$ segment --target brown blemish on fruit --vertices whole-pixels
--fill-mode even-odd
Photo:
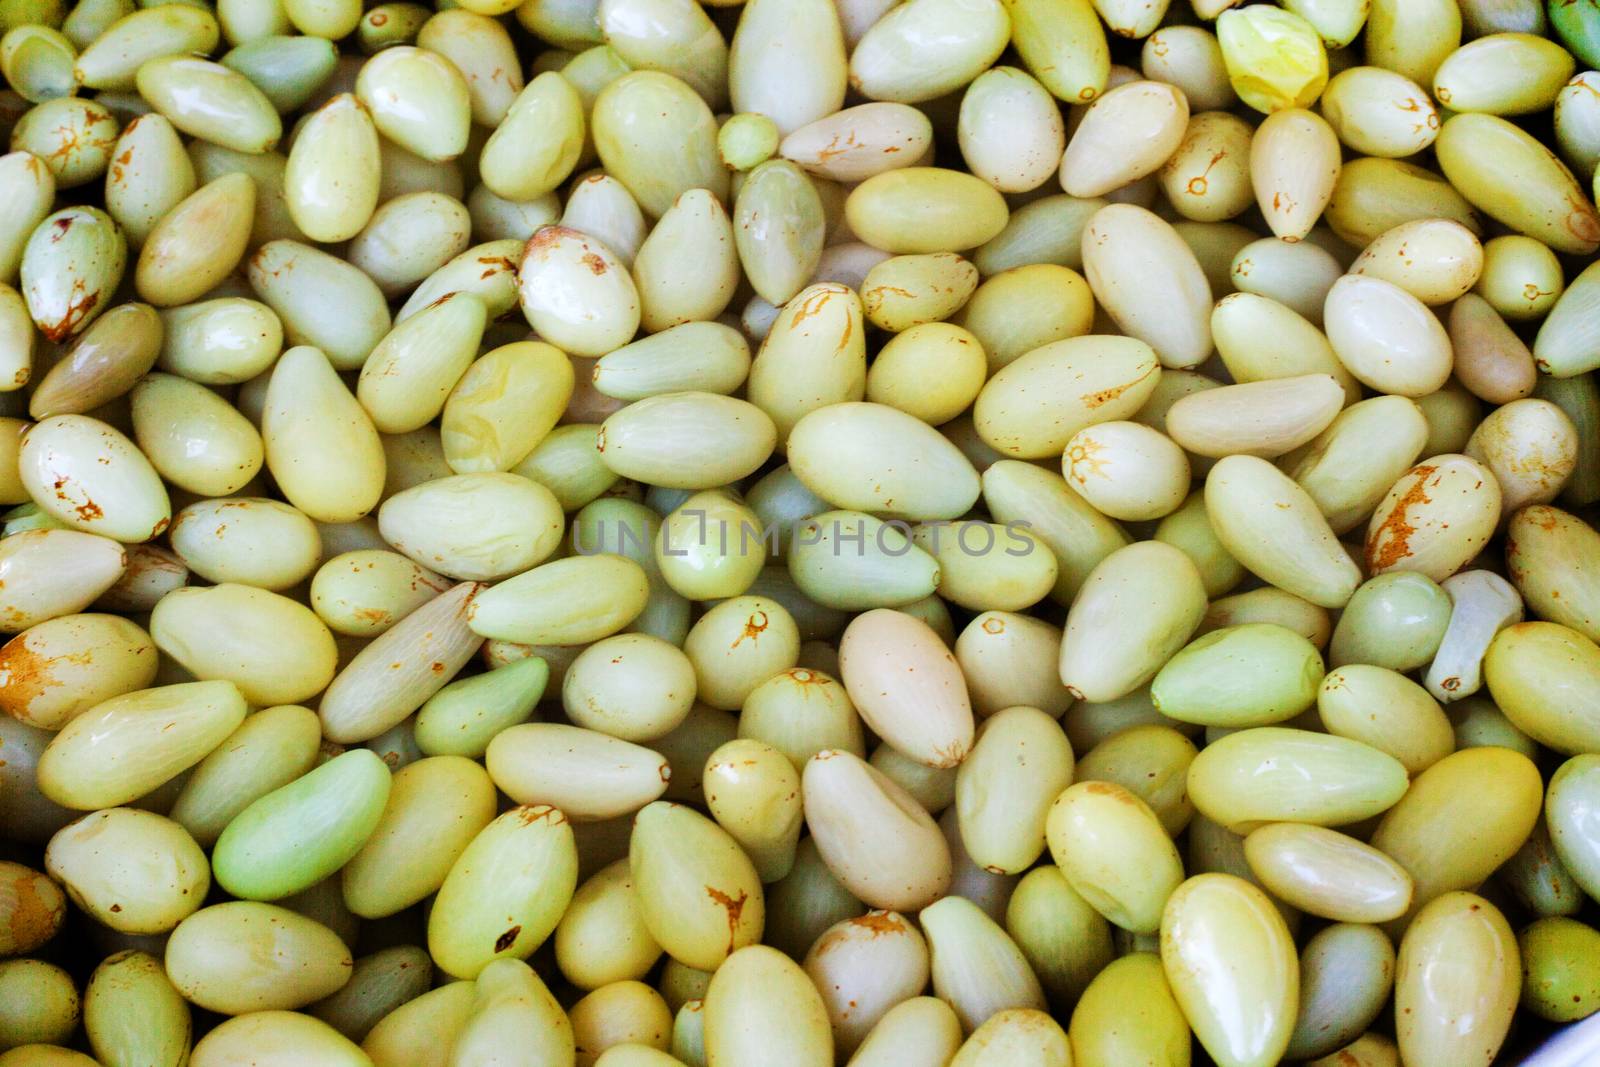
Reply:
[[[13,882],[14,894],[13,906],[7,922],[10,939],[19,952],[26,952],[50,939],[60,927],[65,911],[64,899],[57,890],[50,897],[40,893],[40,884],[54,886],[46,878],[31,871],[28,875]]]
[[[1368,539],[1365,551],[1368,573],[1374,573],[1391,567],[1412,554],[1409,548],[1409,538],[1417,532],[1407,514],[1412,507],[1432,502],[1427,495],[1427,482],[1437,469],[1435,465],[1421,465],[1411,470],[1412,484]]]
[[[729,930],[728,952],[732,952],[736,945],[738,925],[742,911],[748,899],[748,891],[740,890],[736,898],[712,886],[705,887],[709,897],[726,911]]]
[[[519,925],[514,925],[499,935],[494,944],[494,952],[499,953],[508,950],[514,943],[523,928]]]
[[[597,254],[592,252],[586,252],[581,258],[582,262],[587,266],[594,275],[599,276],[605,274],[608,269],[603,258]]]
[[[1157,372],[1160,364],[1153,364],[1141,375],[1125,383],[1105,389],[1081,395],[1080,400],[1088,408],[1092,410],[1118,398],[1127,391]]]
[[[766,612],[762,611],[756,611],[747,618],[740,636],[732,643],[731,648],[736,648],[747,637],[753,641],[758,641],[760,634],[766,630],[771,623]]]
[[[1004,620],[998,617],[992,616],[981,623],[981,629],[986,633],[993,635],[999,635],[1005,631],[1005,624]]]
[[[548,820],[552,826],[560,825],[567,821],[563,812],[549,805],[520,806],[517,810],[519,821],[524,825],[529,825],[542,820]]]
[[[892,913],[883,911],[871,911],[863,915],[849,920],[850,924],[868,930],[873,938],[885,934],[897,934],[903,932],[905,928],[904,923]]]
[[[54,677],[52,668],[56,665],[68,663],[87,667],[92,661],[92,654],[87,651],[48,657],[41,656],[31,648],[22,636],[17,636],[0,648],[0,708],[15,714],[24,710],[47,689],[58,687],[64,683]]]

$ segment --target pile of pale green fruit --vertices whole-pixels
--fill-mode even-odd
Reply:
[[[0,0],[0,720],[0,1067],[1447,1067],[1489,1067],[1600,1009],[1600,266],[1600,0],[445,0],[364,5],[363,0]]]

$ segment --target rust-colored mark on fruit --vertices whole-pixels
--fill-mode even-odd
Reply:
[[[881,911],[871,911],[863,915],[849,920],[850,925],[858,926],[870,932],[873,938],[885,934],[896,934],[904,932],[906,924],[891,912]]]
[[[1118,398],[1126,392],[1148,378],[1158,370],[1158,364],[1152,363],[1146,371],[1135,378],[1122,384],[1097,391],[1080,395],[1080,401],[1089,409],[1095,409]]]
[[[514,925],[499,935],[494,944],[494,953],[500,953],[506,951],[514,944],[522,929],[521,925]]]
[[[1427,495],[1427,482],[1437,469],[1435,465],[1420,465],[1410,472],[1412,483],[1368,539],[1365,553],[1369,574],[1390,568],[1412,554],[1409,545],[1409,538],[1417,532],[1409,517],[1410,508],[1432,502]]]
[[[597,254],[592,252],[587,252],[581,257],[582,261],[590,270],[593,274],[597,276],[605,274],[608,268],[603,258]]]
[[[770,619],[765,611],[755,611],[747,618],[740,636],[729,646],[736,649],[740,643],[747,638],[758,642],[759,636],[770,626]]]
[[[732,952],[736,946],[738,926],[743,909],[748,899],[748,891],[740,890],[736,898],[712,886],[707,885],[706,890],[709,897],[726,911],[729,930],[728,952]]]

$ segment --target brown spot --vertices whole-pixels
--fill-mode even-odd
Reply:
[[[765,631],[770,624],[768,615],[763,611],[756,611],[747,618],[741,634],[730,647],[737,648],[740,642],[747,638],[757,642],[761,633]]]
[[[119,913],[123,910],[121,905],[117,903],[113,903],[108,910],[113,913]]]
[[[103,517],[103,510],[91,500],[86,500],[84,504],[78,505],[74,509],[80,520],[87,522],[95,520]]]
[[[449,301],[459,294],[459,291],[452,291],[444,294],[427,305],[423,310],[439,306]]]
[[[586,252],[581,258],[583,262],[591,271],[595,276],[603,275],[608,269],[603,258],[597,254],[592,252]]]
[[[46,877],[31,871],[28,876],[16,879],[12,886],[14,894],[11,910],[6,923],[12,943],[22,947],[17,951],[26,951],[49,940],[60,927],[65,913],[65,900]],[[48,886],[54,891],[47,896],[40,893],[41,886]]]
[[[499,953],[508,950],[514,943],[523,928],[519,925],[514,925],[501,934],[494,943],[494,952]]]
[[[1428,479],[1436,470],[1437,466],[1424,464],[1413,468],[1408,476],[1412,481],[1402,497],[1389,511],[1383,521],[1368,539],[1365,551],[1368,573],[1374,573],[1391,567],[1412,554],[1409,548],[1409,539],[1417,530],[1408,517],[1409,510],[1418,505],[1430,503],[1430,499],[1426,493]]]
[[[850,924],[870,931],[873,937],[885,934],[896,934],[904,932],[905,924],[898,916],[886,911],[870,911],[863,915],[849,920]]]
[[[380,27],[386,24],[388,20],[386,13],[379,11],[369,14],[369,21],[372,26],[376,27]]]
[[[553,825],[559,825],[567,821],[563,812],[551,805],[540,805],[522,806],[516,809],[519,819],[524,826],[543,820],[547,820]]]
[[[996,616],[991,616],[981,624],[981,629],[986,633],[993,635],[997,635],[1005,632],[1005,624],[1004,620]]]
[[[1090,409],[1095,409],[1119,397],[1124,393],[1159,371],[1159,364],[1153,363],[1143,374],[1123,384],[1094,392],[1080,395],[1080,399],[1085,406]]]
[[[708,885],[706,891],[713,901],[726,910],[729,933],[728,950],[731,954],[735,947],[740,916],[748,898],[748,891],[740,890],[736,899],[716,888]]]

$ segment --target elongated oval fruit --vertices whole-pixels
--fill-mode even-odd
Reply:
[[[1502,629],[1489,645],[1484,662],[1485,677],[1492,697],[1515,726],[1542,744],[1569,755],[1600,750],[1593,726],[1592,700],[1600,677],[1600,647],[1579,631],[1551,622],[1524,622]]]
[[[1180,721],[1227,727],[1261,726],[1286,721],[1313,706],[1323,674],[1322,658],[1310,641],[1282,626],[1270,623],[1253,623],[1213,630],[1184,647],[1163,666],[1151,683],[1151,702],[1163,715]]]
[[[1520,233],[1539,239],[1556,251],[1585,255],[1600,245],[1600,216],[1569,169],[1547,148],[1507,120],[1490,114],[1457,114],[1445,122],[1434,148],[1448,182],[1476,207]]]
[[[132,389],[131,400],[134,437],[158,474],[180,488],[211,497],[228,497],[244,488],[258,474],[264,461],[264,447],[259,432],[242,414],[200,383],[173,375],[148,374]]]
[[[1420,457],[1429,437],[1427,420],[1419,406],[1405,397],[1381,396],[1358,402],[1343,410],[1305,448],[1281,459],[1282,468],[1312,499],[1335,534],[1345,534],[1367,519],[1394,483]]]
[[[379,918],[396,913],[437,891],[457,859],[479,832],[495,818],[494,784],[480,765],[459,756],[421,758],[394,773],[380,818],[340,873],[343,900],[353,913],[364,918]]]
[[[297,510],[281,502],[260,498],[202,500],[180,512],[173,523],[171,540],[177,555],[196,574],[217,584],[231,582],[276,591],[294,586],[314,569],[321,553],[321,540],[314,522]]]
[[[373,423],[335,373],[326,356],[315,348],[303,346],[288,350],[274,367],[261,420],[267,466],[291,503],[319,522],[344,522],[363,516],[375,506],[382,489],[386,461]]]
[[[117,931],[132,934],[165,933],[200,907],[212,882],[204,852],[180,825],[159,815],[131,808],[114,808],[89,814],[62,829],[52,838],[45,855],[46,871],[64,886],[70,898],[99,922]]]
[[[770,455],[778,438],[772,421],[761,409],[745,401],[709,393],[685,392],[650,397],[625,407],[602,423],[598,446],[605,464],[622,476],[669,488],[709,488],[733,482],[755,471]]]
[[[1417,914],[1400,942],[1395,981],[1396,1034],[1405,1063],[1426,1067],[1485,1065],[1493,1062],[1508,1032],[1521,990],[1521,959],[1512,930],[1501,912],[1487,900],[1466,891],[1441,896]]]
[[[378,134],[366,106],[352,94],[339,94],[312,115],[293,141],[284,178],[286,204],[296,226],[311,239],[323,242],[341,241],[357,235],[367,223],[378,203],[380,161]]]
[[[1508,515],[1528,504],[1543,504],[1553,500],[1575,471],[1581,446],[1577,430],[1564,410],[1547,400],[1521,397],[1491,412],[1470,436],[1464,452],[1490,470],[1500,488],[1503,514]]]
[[[139,66],[135,78],[139,95],[183,133],[241,153],[254,154],[274,149],[282,135],[282,120],[266,96],[239,72],[200,57],[180,54],[156,57]]]
[[[309,608],[282,595],[234,582],[214,586],[177,589],[163,597],[150,618],[151,634],[159,648],[201,680],[224,679],[236,685],[247,701],[257,705],[291,704],[306,700],[322,691],[333,677],[338,653],[331,633]]]
[[[245,702],[238,689],[227,681],[200,681],[147,689],[112,698],[75,717],[51,741],[40,759],[37,774],[40,791],[58,803],[83,811],[112,807],[138,799],[200,761],[226,739],[245,717]]]
[[[1338,923],[1324,928],[1305,943],[1300,954],[1300,1010],[1286,1055],[1293,1057],[1315,1056],[1345,1047],[1370,1025],[1388,1002],[1394,980],[1395,950],[1388,937],[1378,928],[1364,924]]]
[[[851,191],[845,203],[845,217],[855,234],[872,246],[898,255],[962,250],[980,245],[1002,232],[1010,213],[999,192],[971,174],[935,167],[917,166],[877,173]]]
[[[1036,458],[1059,455],[1076,432],[1097,423],[1130,418],[1143,406],[1158,385],[1162,371],[1156,350],[1142,341],[1128,337],[1093,335],[1059,340],[1039,346],[999,369],[979,393],[973,409],[974,426],[985,443],[1009,457]]]
[[[1419,773],[1454,751],[1455,743],[1449,720],[1428,692],[1403,674],[1371,664],[1355,663],[1338,667],[1324,679],[1317,700],[1319,715],[1328,732],[1362,741],[1399,759],[1411,774]]]
[[[173,804],[169,815],[189,832],[199,844],[210,848],[231,820],[257,799],[293,781],[311,769],[319,755],[320,727],[314,713],[302,707],[290,705],[264,709],[248,716],[212,753],[195,766]]]
[[[1346,402],[1346,391],[1336,377],[1326,374],[1309,374],[1234,385],[1193,393],[1178,400],[1167,412],[1166,433],[1188,452],[1215,458],[1241,453],[1268,458],[1287,453],[1312,440],[1332,423]]]
[[[1099,197],[1156,171],[1179,147],[1189,120],[1189,106],[1183,93],[1174,86],[1156,81],[1133,81],[1110,90],[1095,100],[1084,114],[1061,160],[1060,182],[1064,191],[1077,198]]]
[[[562,532],[561,511],[553,495],[540,484],[511,473],[464,474],[431,481],[392,496],[379,511],[379,526],[386,540],[400,552],[448,576],[459,579],[492,580],[518,574],[543,561],[558,543]]]
[[[148,633],[130,620],[107,614],[70,614],[32,626],[0,647],[0,708],[22,722],[44,729],[58,730],[72,718],[107,699],[148,687],[157,674],[156,648]]]
[[[60,521],[75,528],[130,543],[144,542],[160,534],[170,524],[171,509],[165,488],[144,455],[120,432],[99,420],[81,415],[58,415],[33,426],[23,440],[19,456],[22,482],[35,502]]]
[[[962,1044],[962,1024],[952,1009],[942,999],[925,995],[908,999],[893,1007],[869,1033],[852,1060],[856,1067],[901,1067],[913,1064],[919,1066],[949,1063]]]
[[[699,187],[726,201],[729,172],[723,167],[716,148],[717,124],[710,107],[689,85],[667,73],[646,70],[627,73],[606,85],[592,105],[590,123],[595,147],[607,172],[623,183],[645,211],[654,217],[661,217],[684,192]]]
[[[251,901],[231,901],[201,909],[180,923],[167,942],[165,960],[168,977],[187,1000],[203,1008],[228,1014],[242,1014],[302,1007],[338,990],[348,981],[353,960],[349,950],[330,928],[284,907]]]
[[[20,251],[19,288],[34,324],[48,340],[61,342],[82,332],[109,306],[126,267],[126,238],[108,215],[92,207],[68,207],[44,218],[32,229]],[[26,382],[26,375],[13,383],[15,388]]]
[[[1052,802],[1073,777],[1073,757],[1070,744],[1055,721],[1039,709],[1013,706],[989,718],[969,759],[962,764],[956,779],[956,805],[964,848],[976,863],[987,870],[1017,873],[1028,868],[1044,849],[1047,816]],[[1014,778],[1012,767],[1025,764],[1031,771],[1025,778]]]
[[[714,970],[739,950],[760,940],[764,925],[764,893],[753,865],[731,836],[710,820],[684,806],[657,800],[637,813],[629,843],[628,858],[643,920],[652,937],[676,960],[699,969]]]
[[[61,360],[36,382],[28,406],[29,416],[42,420],[56,414],[85,414],[127,393],[151,367],[162,344],[161,318],[147,304],[131,303],[116,307],[100,317],[74,341]]]
[[[1375,574],[1393,570],[1419,571],[1439,581],[1449,577],[1473,558],[1494,533],[1501,513],[1501,490],[1493,475],[1475,460],[1463,455],[1442,455],[1422,462],[1397,481],[1374,511],[1366,536],[1365,561],[1369,572]]]
[[[581,645],[619,632],[643,610],[650,591],[646,573],[635,561],[617,555],[601,554],[554,561],[487,590],[475,597],[467,615],[470,627],[481,636],[533,644]],[[579,607],[574,599],[581,596],[592,598],[593,603]]]
[[[335,676],[324,692],[319,708],[325,736],[342,744],[369,740],[398,724],[447,684],[482,645],[482,636],[470,630],[466,622],[474,600],[483,587],[477,583],[463,582],[423,604],[364,648]]]
[[[1596,813],[1600,808],[1596,801],[1600,788],[1600,755],[1584,754],[1568,759],[1551,778],[1546,803],[1546,811],[1551,838],[1557,857],[1576,882],[1591,896],[1600,888],[1600,834],[1596,833]]]
[[[1366,274],[1350,274],[1337,281],[1328,294],[1323,311],[1328,337],[1341,362],[1357,378],[1378,391],[1412,397],[1426,396],[1442,387],[1452,367],[1452,351],[1448,335],[1436,317],[1412,294],[1389,280]]]
[[[123,15],[107,26],[83,49],[74,66],[77,82],[88,88],[100,90],[130,90],[134,88],[136,71],[144,62],[161,56],[187,53],[208,54],[215,50],[220,37],[217,18],[205,9],[191,8],[181,11],[140,10]]]
[[[357,370],[391,327],[390,312],[376,283],[352,264],[294,240],[274,240],[262,246],[249,260],[248,275],[253,290],[281,321],[282,338],[292,345],[317,347],[340,370]],[[473,262],[473,278],[485,272],[497,277],[492,264]]]
[[[1298,1008],[1299,968],[1292,936],[1267,895],[1239,877],[1209,872],[1189,879],[1173,893],[1161,918],[1160,955],[1173,994],[1203,1046],[1218,1063],[1233,1067],[1263,1067],[1278,1062],[1288,1045]]]
[[[168,1067],[183,1063],[190,1050],[192,1026],[190,1008],[165,973],[162,961],[143,951],[127,950],[109,955],[93,972],[84,991],[82,1021],[91,1047],[101,1063],[123,1065],[142,1062]]]
[[[404,45],[386,49],[362,65],[356,84],[356,95],[367,108],[378,131],[395,144],[429,161],[440,161],[453,158],[465,150],[471,118],[471,104],[467,80],[449,59],[425,48]]]
[[[498,787],[519,804],[552,804],[576,820],[606,819],[629,815],[662,796],[671,777],[670,767],[660,753],[597,731],[555,723],[526,723],[503,730],[489,742],[486,758],[489,773]]]
[[[450,869],[438,891],[428,922],[428,950],[442,970],[459,977],[475,977],[496,960],[520,960],[530,955],[551,935],[577,884],[577,855],[570,823],[558,809],[542,806],[514,808],[495,819],[474,837]]]
[[[998,1013],[1010,1010],[1045,1010],[1044,992],[1022,952],[1002,927],[965,896],[951,895],[922,910],[919,917],[930,943],[932,981],[936,993],[954,1008],[964,1027],[977,1028]]]
[[[821,116],[787,133],[777,151],[816,177],[837,181],[860,181],[883,171],[914,165],[925,154],[933,139],[931,124],[922,112],[908,105],[892,102],[871,102]]]
[[[1191,636],[1206,611],[1206,592],[1195,565],[1181,551],[1159,541],[1134,543],[1110,553],[1091,570],[1068,614],[1058,662],[1059,677],[1074,699],[1097,701],[1115,700],[1145,685]],[[1152,610],[1131,617],[1125,610],[1126,603],[1151,604]]]
[[[1389,810],[1407,789],[1408,782],[1404,766],[1392,757],[1366,744],[1335,736],[1278,727],[1260,727],[1229,734],[1204,747],[1190,766],[1187,786],[1198,812],[1238,832],[1247,832],[1262,823],[1286,821],[1325,826],[1347,825]]]
[[[880,608],[857,617],[840,637],[840,670],[846,689],[867,725],[908,756],[935,767],[954,767],[963,761],[972,745],[973,723],[970,703],[957,661],[933,631],[914,617]]]
[[[1265,460],[1251,456],[1233,455],[1219,461],[1207,477],[1205,493],[1207,511],[1219,541],[1236,560],[1277,587],[1324,607],[1342,607],[1361,582],[1361,572],[1336,538],[1312,499],[1304,490]]]
[[[638,328],[640,312],[637,291],[631,276],[606,245],[587,235],[563,226],[543,227],[530,239],[518,270],[522,308],[528,320],[544,339],[577,356],[600,356],[629,342]]]
[[[798,420],[788,438],[789,467],[806,486],[836,507],[890,514],[918,520],[957,518],[969,509],[979,494],[978,478],[970,463],[949,441],[921,421],[885,404],[847,403],[820,408]]]
[[[1252,196],[1249,162],[1249,145],[1253,131],[1249,124],[1228,112],[1205,111],[1189,116],[1183,140],[1159,170],[1159,180],[1168,199],[1185,219],[1206,222],[1222,221],[1237,216],[1249,206]]]
[[[1106,1067],[1143,1060],[1155,1063],[1181,1064],[1189,1053],[1190,1029],[1171,990],[1158,955],[1139,951],[1109,962],[1090,982],[1072,1012],[1069,1029],[1074,1064],[1084,1067]]]
[[[951,855],[942,834],[926,810],[901,787],[860,758],[839,750],[822,750],[806,762],[802,782],[807,825],[829,871],[853,895],[870,906],[896,910],[919,909],[939,897],[949,885],[952,873]]]
[[[136,268],[135,283],[141,297],[160,307],[188,304],[203,296],[228,276],[241,261],[252,229],[257,193],[255,183],[246,174],[228,174],[209,182],[171,208],[147,234]]]
[[[1055,799],[1048,812],[1046,833],[1051,855],[1075,891],[1111,922],[1124,929],[1148,935],[1157,931],[1170,895],[1183,880],[1183,866],[1175,847],[1149,806],[1124,787],[1104,781],[1084,781],[1067,788]]]
[[[470,294],[451,293],[396,326],[372,350],[362,368],[355,392],[379,433],[400,434],[418,430],[438,416],[455,386],[473,361],[483,335],[487,312],[482,302]]]
[[[1444,893],[1474,886],[1519,849],[1533,829],[1541,806],[1540,779],[1531,761],[1520,753],[1497,747],[1467,748],[1445,757],[1417,776],[1410,790],[1385,815],[1370,839],[1372,846],[1388,854],[1410,873],[1415,885],[1412,912]],[[1461,845],[1467,834],[1474,843],[1470,849]]]
[[[1330,80],[1320,99],[1321,111],[1345,145],[1366,156],[1400,159],[1413,155],[1434,142],[1441,122],[1437,108],[1425,90],[1402,74],[1376,66],[1362,66],[1339,72]]]
[[[1412,883],[1409,874],[1392,859],[1366,844],[1331,829],[1288,823],[1275,823],[1255,830],[1245,838],[1244,849],[1251,868],[1263,885],[1286,903],[1314,915],[1340,922],[1377,923],[1400,917],[1410,906]]]
[[[1211,287],[1194,254],[1172,226],[1150,211],[1132,204],[1113,204],[1096,212],[1082,234],[1083,271],[1096,298],[1122,331],[1151,345],[1166,368],[1195,367],[1210,355],[1213,345],[1209,323],[1212,300]]]
[[[889,12],[871,26],[856,45],[850,57],[850,85],[869,99],[914,103],[923,102],[966,85],[993,63],[1005,46],[1010,26],[1003,5],[996,0],[918,0]]]
[[[929,957],[926,941],[908,919],[894,912],[877,911],[833,924],[812,946],[801,965],[824,999],[837,1048],[854,1052],[874,1026],[900,1003],[919,993],[929,982]]]
[[[789,957],[765,945],[750,945],[730,954],[714,975],[704,997],[706,1062],[709,1067],[724,1067],[758,1061],[781,1067],[827,1067],[834,1062],[834,1043],[825,1004],[807,974]]]
[[[1550,506],[1536,505],[1518,511],[1508,523],[1506,548],[1508,573],[1528,606],[1542,618],[1569,627],[1593,641],[1600,639],[1600,586],[1592,569],[1583,563],[1600,550],[1600,533],[1570,513]]]
[[[1289,108],[1271,113],[1256,131],[1250,142],[1250,177],[1256,201],[1271,230],[1280,239],[1293,242],[1304,239],[1332,199],[1340,171],[1340,145],[1333,129],[1320,115],[1298,108]]]
[[[238,898],[276,901],[306,889],[339,870],[357,853],[378,824],[391,789],[391,774],[382,760],[369,750],[355,749],[344,753],[300,778],[256,800],[230,822],[217,841],[212,860],[218,883]]]

